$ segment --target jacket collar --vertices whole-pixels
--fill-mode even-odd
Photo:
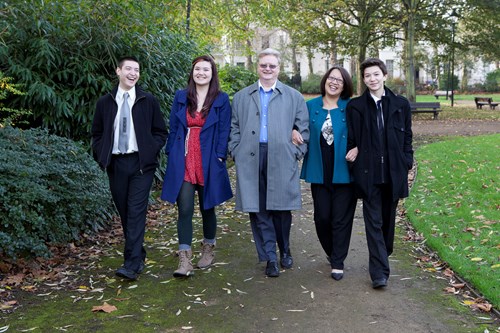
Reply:
[[[140,98],[145,96],[145,94],[141,87],[139,85],[135,85],[136,96],[136,100],[138,100]],[[115,100],[118,90],[118,85],[114,87],[110,93]]]
[[[223,106],[223,100],[222,95],[220,92],[214,101],[206,118],[205,123],[203,126],[202,131],[207,128],[218,122],[218,112],[217,108]],[[187,88],[178,92],[177,101],[183,106],[178,109],[176,116],[180,121],[181,125],[182,123],[184,127],[187,127],[186,113],[187,109]]]
[[[182,89],[184,90],[180,90],[178,94],[178,101],[180,104],[187,105],[187,89]],[[212,104],[212,108],[222,106],[223,102],[222,95],[220,92]]]
[[[275,88],[273,94],[274,96],[275,92],[281,94],[282,94],[285,86],[281,81],[277,80],[275,84]],[[251,95],[259,91],[259,81],[256,81],[255,83],[249,86],[249,90],[248,91],[249,95]]]

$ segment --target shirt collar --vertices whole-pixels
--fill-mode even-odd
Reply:
[[[275,90],[277,81],[275,81],[275,82],[271,88],[269,89],[271,90],[266,91],[262,84],[261,84],[260,80],[258,81],[259,87],[260,89],[261,87],[264,92],[268,92],[274,90]]]
[[[373,99],[375,101],[375,105],[379,100],[383,99],[382,98],[378,98],[378,97],[370,93],[370,95]],[[386,96],[385,95],[385,88],[384,91],[382,95],[382,97]]]
[[[129,94],[130,101],[135,101],[136,97],[136,91],[135,86],[133,87],[128,91],[123,90],[120,86],[118,86],[117,95],[116,94],[116,99],[120,101],[123,100],[123,94],[126,92],[130,93]]]

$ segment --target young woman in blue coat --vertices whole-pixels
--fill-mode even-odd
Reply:
[[[193,233],[192,219],[194,211],[195,192],[198,193],[200,211],[202,215],[204,239],[201,243],[201,257],[197,265],[201,269],[211,265],[215,259],[214,249],[216,238],[216,221],[215,206],[231,198],[232,193],[226,166],[227,147],[230,128],[231,110],[228,94],[221,92],[215,63],[212,57],[204,55],[193,59],[187,88],[176,92],[170,115],[170,130],[166,147],[168,159],[161,198],[172,203],[177,203],[178,209],[179,267],[174,273],[175,278],[193,275],[192,252],[191,248]]]
[[[308,101],[310,140],[301,171],[301,178],[311,184],[314,209],[314,220],[318,238],[330,262],[332,270],[331,275],[333,279],[340,280],[343,276],[344,261],[348,252],[356,203],[356,199],[346,158],[347,136],[346,113],[346,106],[353,92],[352,80],[348,72],[340,66],[334,66],[323,76],[320,87],[321,96]]]

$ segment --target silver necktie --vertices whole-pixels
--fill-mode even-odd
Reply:
[[[118,148],[121,153],[127,153],[128,149],[128,145],[130,133],[130,108],[127,101],[129,96],[128,92],[125,92],[123,96],[123,102],[120,113],[119,131],[119,135]]]

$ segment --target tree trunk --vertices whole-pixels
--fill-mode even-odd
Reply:
[[[309,75],[314,73],[313,64],[313,57],[314,55],[312,50],[311,47],[307,47],[307,55],[308,63]]]
[[[186,37],[189,38],[190,32],[190,22],[191,4],[191,0],[187,0],[186,13]]]
[[[247,49],[247,55],[246,66],[247,70],[252,71],[254,70],[254,66],[252,58],[252,55],[250,51],[252,49],[252,45],[251,40],[247,39],[246,41]]]
[[[356,90],[358,95],[361,95],[366,87],[363,81],[363,74],[361,71],[360,66],[362,62],[366,59],[366,45],[363,41],[359,46],[358,56],[357,63],[357,74],[358,72],[357,79],[357,85]]]
[[[414,57],[415,21],[415,13],[417,5],[418,0],[406,0],[405,4],[407,11],[407,22],[405,34],[405,60],[406,64],[405,68],[406,84],[406,96],[410,102],[416,102],[415,81],[415,61]]]

